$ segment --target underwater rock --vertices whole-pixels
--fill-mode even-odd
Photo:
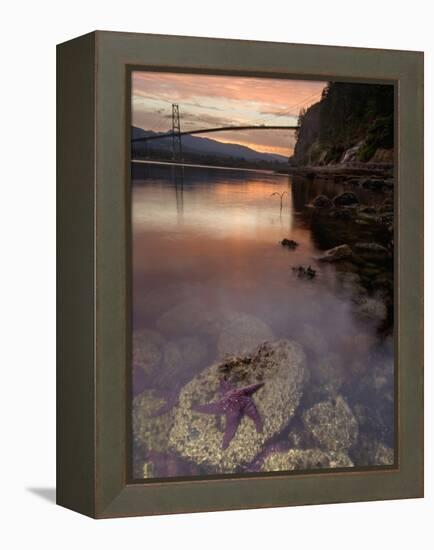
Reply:
[[[319,261],[326,262],[334,262],[343,260],[348,258],[352,256],[352,251],[349,245],[343,244],[327,250],[323,254],[323,255],[318,258]]]
[[[134,313],[135,323],[139,323],[143,321],[147,323],[156,319],[166,311],[179,302],[179,296],[184,296],[186,292],[191,292],[191,285],[178,282],[165,285],[164,288],[153,289],[147,292],[141,291],[136,292],[134,296]]]
[[[274,471],[310,470],[318,468],[333,468],[354,467],[353,463],[347,454],[343,452],[337,452],[331,451],[325,452],[316,448],[303,450],[299,449],[292,449],[288,451],[269,454],[264,460],[261,468],[263,472]]]
[[[369,466],[390,465],[394,465],[394,450],[376,439],[372,439],[368,434],[361,434],[354,449],[350,452],[354,462],[358,466]]]
[[[364,433],[369,433],[372,439],[374,435],[379,441],[383,441],[388,446],[393,446],[394,436],[394,419],[395,409],[394,404],[395,400],[394,395],[394,363],[393,359],[384,359],[372,352],[365,358],[364,363],[365,370],[360,369],[361,375],[353,397],[354,405],[353,409],[361,430]]]
[[[362,357],[362,362],[366,364],[366,359],[367,355],[377,343],[376,334],[370,330],[366,332],[359,332],[355,334],[349,334],[340,340],[340,345],[341,349],[347,357],[354,358],[352,362],[346,364],[345,371],[350,371],[354,362],[358,362]],[[369,368],[369,364],[368,363],[361,371],[356,369],[354,372],[364,372],[364,369]]]
[[[162,347],[164,343],[164,338],[157,332],[152,330],[142,329],[140,330],[134,330],[133,334],[132,351],[132,360],[134,368],[139,368],[143,370],[146,375],[150,375],[159,364],[162,358]]]
[[[274,337],[270,327],[260,319],[252,315],[234,312],[231,314],[227,314],[227,322],[222,329],[217,344],[218,351],[220,357],[230,354],[240,354],[250,351],[267,340],[272,340]]]
[[[194,333],[200,333],[212,336],[219,333],[227,318],[225,310],[219,309],[210,309],[201,301],[197,299],[193,299],[180,303],[167,311],[157,320],[156,326],[163,334],[169,334],[184,335]]]
[[[318,195],[312,202],[313,207],[317,209],[329,209],[333,207],[333,203],[331,199],[324,195]]]
[[[133,399],[132,407],[133,437],[135,444],[138,445],[145,454],[151,452],[165,452],[167,449],[169,434],[172,427],[174,416],[173,409],[161,415],[158,413],[165,404],[165,400],[158,397],[153,390],[147,390]]]
[[[319,355],[315,361],[311,363],[310,371],[312,376],[312,381],[323,397],[328,398],[332,398],[336,396],[343,383],[345,372],[340,358],[338,354],[332,352],[330,353]]]
[[[179,379],[181,373],[190,373],[194,374],[198,367],[202,366],[208,354],[207,346],[198,337],[184,337],[167,343],[164,348],[163,363],[163,377],[173,379],[174,377]]]
[[[310,438],[299,419],[297,418],[298,422],[293,426],[291,428],[288,434],[287,438],[287,442],[290,448],[294,449],[305,448],[309,446],[306,442],[310,440]],[[277,451],[288,451],[288,446],[284,449],[274,449]],[[292,424],[294,423],[292,420]]]
[[[283,246],[285,246],[290,249],[296,249],[299,245],[300,244],[295,241],[290,239],[285,238],[279,243]]]
[[[303,421],[307,430],[313,435],[323,448],[333,451],[347,451],[356,442],[358,435],[358,424],[356,419],[347,402],[341,395],[333,399],[317,403],[303,414]]]
[[[320,355],[326,352],[328,348],[328,343],[323,331],[319,330],[315,325],[304,323],[297,332],[300,342],[307,353],[314,353]]]
[[[357,206],[360,202],[356,194],[348,191],[336,196],[333,200],[334,205],[338,207],[350,207]]]
[[[184,460],[177,456],[169,453],[163,453],[152,451],[149,454],[148,460],[142,464],[142,478],[159,477],[161,478],[198,475],[202,473],[195,464]]]
[[[175,420],[170,433],[169,442],[171,449],[180,455],[201,465],[207,466],[216,472],[233,472],[251,462],[263,447],[265,442],[278,433],[285,427],[293,416],[298,405],[307,374],[304,351],[297,343],[286,340],[281,340],[271,343],[264,343],[251,353],[235,357],[212,365],[187,384],[180,393],[179,405],[175,410]],[[250,384],[263,383],[264,385],[254,394],[253,399],[263,424],[262,432],[258,432],[252,419],[243,415],[235,434],[226,450],[222,449],[225,427],[225,417],[220,415],[204,414],[193,410],[197,405],[218,401],[221,395],[220,388],[222,380],[227,380],[233,387],[243,387]]]
[[[354,305],[353,310],[356,316],[362,319],[366,320],[370,320],[378,322],[384,321],[387,317],[387,308],[384,302],[379,298],[362,295],[354,299]]]
[[[352,271],[348,271],[337,271],[337,279],[340,285],[340,289],[346,292],[350,292],[355,295],[363,294],[367,291],[361,286],[361,279],[358,273]]]
[[[318,271],[314,270],[310,265],[306,267],[302,266],[293,267],[292,270],[298,278],[303,279],[308,279],[308,280],[312,279],[316,277],[317,272]]]
[[[133,395],[135,396],[141,393],[146,389],[147,385],[147,377],[144,372],[140,367],[135,367],[133,364],[132,373],[132,383]]]
[[[394,465],[394,451],[392,448],[388,447],[382,442],[378,442],[374,448],[373,453],[372,463],[375,465]]]

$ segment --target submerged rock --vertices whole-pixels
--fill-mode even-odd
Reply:
[[[315,362],[312,362],[311,369],[312,381],[317,387],[319,393],[326,397],[332,398],[336,396],[344,381],[345,372],[342,363],[342,361],[338,354],[332,352],[326,354],[320,355]]]
[[[142,466],[142,477],[147,478],[154,477],[164,477],[162,478],[198,475],[202,474],[195,464],[184,460],[175,455],[168,453],[161,453],[152,451],[149,455],[148,460]]]
[[[173,422],[174,416],[173,409],[163,414],[158,414],[161,409],[165,404],[165,400],[161,398],[152,390],[147,390],[133,399],[132,407],[133,437],[135,444],[146,454],[152,452],[166,452],[168,443],[169,435]]]
[[[292,270],[298,278],[303,279],[307,279],[309,280],[315,278],[317,274],[317,272],[318,271],[314,270],[310,265],[306,267],[302,266],[293,267]]]
[[[299,245],[297,242],[291,239],[284,238],[281,242],[280,244],[283,246],[285,246],[290,249],[296,249]]]
[[[366,434],[362,434],[359,438],[357,445],[352,451],[351,454],[354,461],[357,466],[383,466],[385,465],[390,466],[394,464],[395,457],[393,448],[389,447],[382,442],[375,439],[373,439]]]
[[[378,322],[384,321],[387,317],[387,308],[384,302],[379,298],[363,295],[357,297],[354,301],[354,306],[353,308],[355,315],[362,319],[366,320],[370,320]]]
[[[299,449],[294,449],[284,452],[273,453],[267,456],[264,460],[261,468],[263,472],[274,471],[312,470],[318,468],[333,468],[354,467],[353,463],[347,454],[343,452],[330,451],[326,452],[317,448],[303,450]]]
[[[356,441],[358,436],[358,424],[356,419],[347,402],[341,395],[336,398],[318,403],[303,414],[303,421],[306,428],[314,437],[319,443],[321,447],[333,451],[342,451],[346,452]]]
[[[282,430],[292,418],[299,403],[307,373],[304,352],[298,343],[282,340],[271,343],[264,343],[250,354],[240,355],[213,365],[205,370],[184,387],[180,394],[179,404],[175,411],[174,423],[170,433],[169,442],[171,449],[183,457],[210,468],[216,472],[234,472],[252,461],[261,450],[265,442]],[[263,424],[262,432],[258,432],[252,420],[244,415],[239,424],[236,432],[227,449],[222,449],[226,418],[220,415],[204,414],[193,410],[197,405],[218,401],[221,395],[219,389],[223,380],[227,380],[232,386],[239,387],[262,382],[263,386],[254,394],[253,399]]]
[[[394,380],[395,376],[394,362],[392,358],[386,360],[372,353],[364,358],[364,370],[360,369],[361,373],[353,398],[354,404],[353,409],[358,421],[361,432],[369,434],[371,439],[376,439],[388,446],[392,448],[394,440],[395,424],[394,425],[395,411]]]
[[[360,276],[357,272],[342,270],[344,271],[337,271],[337,279],[339,283],[341,289],[346,292],[350,291],[354,294],[363,294],[364,290],[360,283],[361,281]]]
[[[324,262],[334,262],[343,260],[348,258],[352,256],[352,251],[349,245],[345,244],[340,245],[325,251],[322,256],[319,257],[318,260]]]
[[[156,326],[164,334],[184,335],[197,332],[198,333],[212,335],[218,334],[227,319],[226,312],[222,309],[216,308],[210,309],[200,299],[194,299],[180,303],[167,311],[157,320]]]
[[[297,339],[299,339],[304,348],[307,353],[314,353],[320,355],[324,354],[328,349],[329,344],[325,335],[324,332],[312,324],[304,323],[297,332]]]
[[[246,353],[266,341],[274,338],[272,331],[268,325],[258,318],[252,315],[241,313],[233,313],[228,319],[227,323],[223,327],[218,340],[217,346],[220,357],[227,355]]]
[[[207,356],[208,352],[206,345],[198,337],[184,337],[170,342],[164,347],[163,366],[164,378],[179,378],[181,373],[193,373],[200,367]]]
[[[133,331],[132,361],[135,369],[141,368],[147,376],[152,373],[160,363],[162,358],[162,350],[164,343],[164,339],[158,332],[145,329]]]
[[[394,465],[394,450],[390,447],[386,446],[383,442],[378,442],[373,451],[373,465]]]
[[[147,377],[142,369],[133,365],[132,372],[132,385],[133,397],[141,393],[146,389],[147,385]]]

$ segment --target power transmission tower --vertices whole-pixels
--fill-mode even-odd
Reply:
[[[182,145],[181,134],[180,136],[181,130],[180,124],[179,105],[177,104],[172,104],[172,159],[175,161],[182,161],[183,159]]]

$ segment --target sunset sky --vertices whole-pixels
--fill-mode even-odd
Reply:
[[[171,130],[172,102],[180,105],[181,131],[232,125],[289,125],[296,124],[300,109],[317,102],[326,83],[317,81],[291,80],[164,73],[135,71],[132,77],[132,125],[148,130],[163,132]],[[248,131],[228,131],[203,135],[212,139],[228,143],[237,143],[248,146],[258,151],[282,154],[288,156],[292,154],[294,143],[294,132],[283,130],[252,130]]]

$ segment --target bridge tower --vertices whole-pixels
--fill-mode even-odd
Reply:
[[[179,104],[172,104],[172,159],[179,162],[183,160],[182,141],[180,133],[181,131],[180,123]]]

